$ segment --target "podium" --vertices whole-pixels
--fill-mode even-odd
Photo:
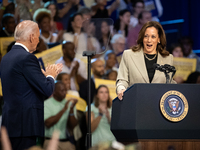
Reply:
[[[176,150],[195,149],[200,149],[200,85],[194,84],[135,84],[124,92],[124,96],[122,102],[117,98],[113,100],[112,108],[111,129],[117,140],[124,143],[139,141],[142,145],[142,149],[149,150],[153,149],[154,150],[166,149],[170,146],[175,147]],[[173,122],[165,118],[161,112],[160,105],[160,101],[163,95],[169,91],[177,91],[183,94],[187,100],[188,104],[188,111],[186,117],[180,121]]]

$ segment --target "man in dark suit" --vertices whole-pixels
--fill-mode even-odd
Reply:
[[[13,150],[19,150],[26,149],[36,144],[36,137],[44,137],[44,100],[48,98],[53,93],[54,87],[54,78],[61,72],[62,66],[61,64],[48,66],[46,69],[41,71],[40,66],[36,57],[32,54],[36,49],[39,39],[40,32],[37,23],[27,20],[19,23],[15,30],[14,36],[16,41],[15,45],[12,48],[2,59],[0,68],[4,103],[2,117],[2,125],[6,127],[8,132],[12,147]]]

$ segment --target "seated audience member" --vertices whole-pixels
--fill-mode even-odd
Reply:
[[[175,43],[173,44],[172,44],[169,50],[170,53],[175,57],[183,57],[183,52],[180,44],[176,43]]]
[[[14,37],[14,33],[16,25],[15,19],[13,14],[8,13],[3,15],[2,24],[3,29],[0,31],[0,37]]]
[[[61,22],[63,25],[63,29],[66,30],[67,30],[68,26],[69,19],[71,15],[75,13],[81,8],[80,1],[81,0],[68,0],[64,1],[54,0],[54,1],[56,4],[58,8],[58,16],[61,20]]]
[[[84,7],[82,7],[78,10],[79,11],[77,12],[82,14],[83,22],[87,20],[90,20],[92,16],[91,11],[92,10],[88,8],[83,6]]]
[[[95,83],[95,79],[104,79],[104,71],[105,73],[104,66],[104,62],[100,59],[93,59],[92,62],[93,60],[91,67],[92,72],[93,74],[90,80],[91,80],[91,102],[92,102],[94,97],[96,93]],[[83,82],[79,85],[79,91],[80,97],[84,99],[87,103],[88,105],[88,80],[87,80]]]
[[[200,72],[196,72],[198,71],[194,72],[190,74],[185,82],[186,83],[196,84],[200,84]]]
[[[137,45],[137,41],[139,34],[140,31],[145,23],[147,23],[147,22],[152,20],[152,17],[151,12],[148,11],[144,11],[140,13],[138,17],[138,23],[134,28],[130,28],[127,39],[127,47],[130,48],[136,45]]]
[[[145,8],[144,3],[144,1],[142,0],[137,0],[133,2],[133,9],[134,11],[132,16],[131,14],[130,22],[130,26],[135,27],[138,23],[138,17],[140,13],[144,11],[144,6]]]
[[[62,40],[63,32],[64,34],[63,27],[63,26],[61,22],[59,21],[61,21],[59,17],[58,16],[58,9],[55,3],[51,1],[49,1],[45,3],[44,7],[49,10],[51,11],[51,22],[50,20],[51,31],[52,33],[56,33],[58,34],[58,38],[57,41],[61,41]]]
[[[183,56],[187,58],[193,58],[197,59],[197,62],[196,71],[200,72],[200,59],[192,50],[193,45],[193,41],[190,37],[184,36],[186,37],[183,37],[179,39],[179,44],[180,42],[183,52]]]
[[[116,10],[120,3],[120,0],[117,0],[110,5],[110,6],[106,8],[105,6],[107,5],[107,0],[96,0],[96,4],[95,2],[91,7],[92,13],[92,17],[95,18],[109,18],[114,10]]]
[[[105,62],[105,73],[109,70],[113,70],[111,69],[117,70],[117,68],[115,66],[117,62],[115,53],[111,50],[107,50],[109,51],[106,51],[104,58]]]
[[[115,54],[117,58],[117,67],[118,69],[121,59],[122,55],[125,49],[125,44],[126,46],[125,40],[126,40],[124,36],[120,34],[116,34],[112,37],[111,42],[112,45],[113,51]]]
[[[130,18],[131,14],[129,10],[125,9],[123,11],[122,9],[119,13],[119,18],[115,23],[114,27],[115,33],[121,34],[125,37],[127,37],[129,30]]]
[[[75,50],[74,52],[75,47],[73,43],[72,42],[64,41],[62,45],[62,47],[63,57],[56,61],[56,65],[58,63],[62,63],[63,65],[62,73],[63,72],[68,73],[70,75],[71,83],[71,90],[76,90],[77,92],[79,88],[78,85],[79,84],[85,80],[87,79],[87,74],[86,67],[83,62],[82,63],[79,59],[75,58]]]
[[[63,82],[65,85],[67,90],[66,99],[75,98],[78,100],[76,104],[77,113],[78,125],[74,128],[73,132],[74,138],[76,141],[76,146],[79,147],[83,147],[86,145],[84,144],[86,132],[85,130],[86,126],[85,121],[85,116],[84,112],[87,106],[87,103],[81,98],[80,97],[78,92],[70,89],[70,75],[66,73],[61,73],[57,76],[56,80],[59,81]]]
[[[74,43],[75,44],[76,58],[77,58],[81,59],[82,57],[83,51],[88,51],[86,50],[95,51],[100,51],[100,46],[97,40],[93,36],[91,32],[93,30],[94,26],[90,21],[87,21],[88,25],[84,32],[82,30],[83,25],[83,21],[82,14],[80,13],[76,13],[71,16],[70,17],[68,28],[66,33],[63,34],[63,39],[66,41],[70,41]]]
[[[33,54],[40,53],[48,49],[48,45],[45,43],[44,42],[41,38],[39,38],[39,42],[36,48],[36,51],[33,52]]]
[[[110,129],[111,115],[111,106],[112,106],[110,98],[109,91],[108,87],[104,85],[100,85],[97,89],[97,93],[95,101],[91,105],[91,123],[92,141],[92,147],[100,142],[107,141],[112,141],[116,140]],[[88,118],[88,116],[86,112],[86,121]]]
[[[111,70],[113,69],[109,70],[106,72],[106,79],[116,81],[118,73],[116,70]]]
[[[45,132],[45,136],[46,138],[44,144],[44,146],[45,150],[47,146],[54,131],[54,130],[58,130],[60,132],[59,141],[60,139],[58,146],[60,150],[65,150],[66,148],[70,150],[75,150],[75,146],[69,141],[69,138],[66,133],[68,133],[68,129],[72,130],[76,126],[78,122],[76,118],[77,118],[75,105],[78,101],[76,99],[72,99],[66,100],[65,98],[67,91],[63,82],[57,82],[55,85],[55,89],[51,98],[47,99],[44,103],[44,112]]]
[[[48,10],[44,8],[39,8],[41,9],[36,10],[33,16],[33,20],[37,22],[39,26],[40,30],[40,37],[46,44],[50,43],[54,43],[58,41],[58,37],[56,33],[52,33],[51,30],[50,22],[51,18],[51,12]]]
[[[15,15],[15,5],[12,1],[11,3],[9,2],[7,1],[9,0],[3,0],[1,4],[0,15],[0,20],[2,20],[4,14],[10,13],[11,14]],[[1,25],[0,25],[1,28],[3,26]]]
[[[101,52],[103,52],[109,49],[113,49],[112,48],[110,41],[112,36],[110,31],[110,27],[107,20],[105,20],[101,22],[101,33],[100,31],[101,37],[100,36],[99,41],[101,48]]]

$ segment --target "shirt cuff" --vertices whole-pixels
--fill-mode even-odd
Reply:
[[[54,82],[55,80],[55,78],[51,75],[47,75],[46,78],[49,77],[53,78]]]
[[[124,86],[120,85],[119,85],[117,89],[117,93],[122,90],[126,90],[126,88]]]

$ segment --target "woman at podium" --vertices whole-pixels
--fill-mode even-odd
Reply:
[[[154,69],[154,64],[156,63],[160,65],[168,64],[171,65],[173,64],[173,57],[166,49],[166,38],[165,33],[160,23],[153,21],[152,21],[145,23],[139,33],[139,36],[137,41],[137,45],[130,49],[124,51],[121,62],[119,67],[118,76],[116,82],[116,86],[117,94],[119,99],[122,100],[123,94],[123,93],[127,88],[136,83],[166,83],[166,78],[164,73]]]

